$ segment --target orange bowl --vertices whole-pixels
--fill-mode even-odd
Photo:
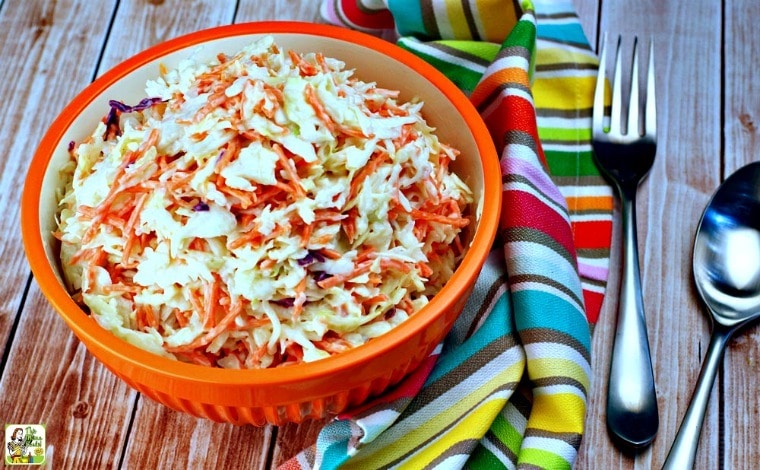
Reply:
[[[141,393],[172,408],[212,420],[242,424],[281,424],[338,413],[386,390],[419,365],[445,336],[461,311],[489,251],[497,229],[501,198],[501,179],[497,155],[488,131],[475,108],[456,86],[424,61],[392,44],[369,35],[326,25],[286,22],[263,22],[219,27],[190,34],[147,49],[106,72],[74,98],[51,125],[33,157],[23,191],[21,213],[22,236],[28,261],[44,295],[88,350],[112,372]],[[52,233],[56,230],[57,197],[63,183],[59,173],[68,159],[68,142],[84,140],[101,118],[110,98],[135,102],[144,96],[144,82],[157,76],[160,63],[171,68],[192,52],[198,61],[208,61],[220,52],[233,53],[262,35],[272,35],[278,45],[300,52],[319,52],[344,61],[360,80],[376,82],[384,88],[400,90],[402,101],[416,96],[424,100],[423,114],[441,139],[462,151],[451,167],[473,190],[476,198],[470,209],[477,219],[468,232],[468,250],[449,283],[424,307],[394,329],[352,350],[313,362],[273,369],[251,370],[229,370],[184,363],[155,355],[121,340],[101,327],[71,298],[64,285],[58,259],[59,246]]]

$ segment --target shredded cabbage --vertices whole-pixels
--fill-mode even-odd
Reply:
[[[225,368],[265,368],[316,360],[356,347],[392,329],[424,306],[448,281],[464,251],[459,234],[470,221],[465,208],[473,201],[470,189],[448,168],[459,152],[440,142],[423,118],[421,101],[399,102],[398,93],[355,78],[342,62],[316,53],[301,54],[282,50],[267,36],[232,56],[221,55],[211,63],[197,63],[190,58],[146,84],[146,98],[133,107],[113,100],[108,114],[87,139],[71,146],[71,182],[61,200],[57,236],[62,241],[61,260],[72,292],[103,328],[148,351],[189,362]]]

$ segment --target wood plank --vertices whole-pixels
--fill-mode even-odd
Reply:
[[[151,400],[141,396],[138,401],[135,418],[122,468],[230,468],[265,469],[271,444],[271,426],[259,428],[254,426],[236,426],[229,424],[216,423],[209,420],[190,417],[186,414],[172,410]]]
[[[723,114],[725,130],[725,163],[724,178],[740,167],[750,162],[760,160],[760,85],[756,82],[757,64],[760,59],[760,30],[755,26],[760,15],[760,3],[755,0],[730,0],[725,3],[724,50],[725,65],[723,75],[723,81],[725,93]],[[724,362],[724,371],[722,375],[724,439],[725,454],[723,463],[725,468],[753,468],[760,460],[760,444],[758,444],[757,431],[760,427],[760,410],[757,393],[760,388],[760,326],[754,326],[740,332],[735,340],[730,343]]]
[[[0,95],[3,105],[0,109],[0,141],[5,144],[0,164],[0,205],[3,209],[3,215],[0,219],[0,232],[3,241],[0,245],[0,257],[4,265],[0,273],[0,345],[4,346],[21,305],[22,297],[29,273],[23,252],[20,232],[18,228],[20,193],[19,183],[24,181],[29,161],[43,134],[60,109],[83,86],[90,81],[99,53],[99,41],[92,38],[103,38],[108,24],[103,18],[109,18],[115,2],[103,2],[87,7],[72,0],[56,2],[39,0],[27,2],[6,2],[0,10],[0,56],[3,60],[0,70]],[[53,76],[66,77],[66,80],[52,80]]]
[[[232,0],[206,0],[194,1],[190,4],[181,0],[157,0],[141,1],[134,0],[125,2],[121,2],[113,23],[112,30],[103,51],[103,57],[98,76],[115,65],[142,50],[159,43],[195,31],[231,23],[235,14],[236,1]]]
[[[63,321],[53,312],[38,289],[37,284],[33,283],[20,322],[8,362],[0,383],[0,407],[3,423],[34,424],[46,424],[47,461],[51,468],[81,468],[85,466],[100,468],[115,466],[120,456],[130,417],[137,395],[93,358],[70,331]]]
[[[597,21],[599,14],[599,7],[600,0],[574,0],[573,4],[585,34],[592,48],[595,49],[597,36]]]
[[[279,0],[275,2],[268,0],[240,0],[235,18],[236,23],[250,22],[254,21],[279,20],[317,22],[323,22],[319,14],[319,6],[322,0]]]
[[[264,468],[271,445],[271,427],[235,426],[195,418],[189,415],[169,409],[143,396],[139,396],[132,426],[124,451],[124,468],[206,468],[221,467],[234,461],[234,466],[244,468]],[[209,0],[193,2],[191,9],[184,0],[166,0],[149,2],[122,2],[113,23],[111,34],[106,45],[99,74],[141,50],[166,40],[198,30],[231,23],[235,13],[235,2]],[[172,442],[169,450],[156,442]]]
[[[39,0],[26,2],[4,2],[0,11],[0,54],[2,58],[0,100],[4,105],[0,110],[0,139],[8,145],[0,162],[0,204],[7,210],[0,222],[3,243],[0,248],[4,268],[0,272],[0,327],[3,344],[18,310],[20,315],[0,382],[0,405],[5,423],[43,423],[47,424],[48,452],[51,462],[65,468],[79,466],[72,454],[87,455],[87,461],[96,466],[108,466],[121,451],[121,441],[110,437],[123,435],[135,395],[109,374],[104,374],[42,297],[36,283],[32,283],[22,309],[21,302],[29,272],[24,260],[17,226],[20,182],[24,180],[27,163],[47,127],[67,101],[91,80],[98,62],[100,46],[107,33],[108,22],[116,2],[99,2],[95,4],[65,0],[56,2]]]
[[[320,420],[309,420],[300,424],[291,424],[278,427],[276,431],[276,438],[272,454],[272,469],[276,468],[281,465],[304,449],[315,443],[319,433],[324,426],[330,421],[330,417]]]
[[[659,468],[666,456],[687,406],[709,338],[708,320],[700,311],[691,276],[691,249],[694,231],[704,205],[720,174],[721,127],[716,112],[720,107],[720,96],[711,85],[720,82],[721,11],[719,3],[706,0],[688,3],[647,1],[631,3],[618,0],[602,4],[601,30],[616,35],[653,37],[656,43],[655,57],[658,89],[658,157],[652,172],[639,191],[638,227],[645,306],[655,371],[660,415],[660,431],[653,445],[637,454],[624,454],[614,447],[606,432],[605,417],[606,387],[616,312],[619,275],[613,267],[607,299],[593,338],[594,387],[589,405],[588,429],[577,464],[578,468]],[[717,393],[713,393],[695,468],[717,468],[720,457]],[[611,266],[619,266],[620,227],[616,227]]]

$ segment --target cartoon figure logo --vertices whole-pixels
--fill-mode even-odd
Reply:
[[[9,465],[37,465],[45,462],[45,428],[43,425],[21,424],[8,424],[5,428],[5,463]]]

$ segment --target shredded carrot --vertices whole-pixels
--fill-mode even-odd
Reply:
[[[285,353],[286,357],[292,358],[292,362],[297,363],[302,362],[304,354],[303,353],[303,347],[299,344],[289,340],[285,348]]]
[[[306,293],[307,279],[305,276],[297,285],[295,289],[295,299],[293,308],[292,313],[292,319],[297,320],[300,316],[303,309],[303,306],[306,300]]]
[[[351,344],[342,338],[329,338],[327,339],[313,342],[318,348],[333,354],[344,352],[351,348]]]
[[[230,328],[231,331],[245,331],[271,324],[271,320],[268,318],[247,318],[242,325],[232,324]]]
[[[319,99],[312,85],[308,83],[305,89],[305,96],[308,102],[311,106],[318,117],[329,131],[335,133],[335,124],[323,104]]]
[[[260,362],[263,357],[268,353],[268,347],[267,343],[265,343],[260,346],[251,355],[251,359],[256,362]]]
[[[197,123],[201,121],[215,109],[230,99],[225,93],[226,89],[230,84],[224,82],[217,85],[212,93],[208,98],[206,103],[200,108],[193,118],[192,122]]]
[[[200,351],[175,351],[175,355],[176,354],[191,363],[209,367],[213,366],[214,364],[207,354]]]
[[[349,194],[349,200],[355,198],[359,191],[361,185],[367,177],[377,171],[377,170],[386,160],[390,158],[389,154],[386,152],[378,152],[372,156],[366,166],[365,166],[354,175],[352,181],[351,179]]]
[[[226,184],[226,180],[220,174],[215,181],[217,189],[227,195],[234,197],[238,206],[243,209],[246,209],[255,205],[254,196],[250,192],[230,187]]]
[[[315,211],[315,221],[328,221],[332,222],[340,220],[346,217],[340,210],[334,209],[319,209]]]
[[[212,282],[206,282],[204,286],[204,319],[203,326],[206,330],[214,327],[216,322],[216,310],[220,295],[220,281],[217,274]]]
[[[291,181],[295,192],[299,197],[303,197],[306,195],[299,177],[296,171],[291,164],[283,149],[279,144],[276,143],[272,145],[272,149],[277,153],[281,165]]]
[[[196,237],[188,244],[188,248],[195,251],[207,251],[206,247],[206,243],[204,239]]]
[[[259,268],[266,271],[272,269],[277,263],[277,261],[273,259],[269,258],[262,260],[259,264]]]
[[[140,288],[138,286],[126,285],[117,283],[113,283],[113,284],[101,287],[105,293],[123,293],[121,294],[128,293],[135,294],[140,292]]]
[[[284,103],[284,95],[282,89],[272,85],[265,83],[264,88],[268,95],[274,98],[277,103]]]
[[[335,250],[327,248],[321,248],[319,251],[322,255],[329,259],[336,260],[341,258],[342,254],[339,252]]]
[[[312,240],[315,245],[324,245],[329,243],[334,238],[332,234],[324,234]]]
[[[230,163],[237,158],[241,148],[240,142],[238,138],[233,138],[228,142],[226,147],[221,156],[217,162],[215,168],[215,173],[220,173],[222,169],[226,167]]]
[[[322,280],[317,283],[321,288],[326,289],[332,288],[342,284],[347,281],[369,272],[371,268],[371,264],[363,263],[350,272],[346,274],[340,275],[335,275],[326,279]]]
[[[243,309],[243,303],[238,303],[211,329],[205,334],[198,337],[190,343],[185,345],[174,347],[167,347],[166,350],[170,352],[185,352],[194,350],[207,345],[223,332],[227,330],[229,326],[233,323],[236,317],[239,316]]]
[[[288,50],[288,54],[292,61],[298,68],[300,71],[301,76],[312,76],[316,75],[317,71],[316,66],[305,61],[299,54],[292,50]]]
[[[239,248],[247,244],[250,244],[255,246],[259,246],[267,241],[275,238],[285,233],[290,228],[282,225],[278,227],[266,237],[256,230],[251,231],[242,235],[236,239],[228,243],[228,247],[231,249]]]
[[[404,310],[407,314],[411,315],[414,311],[414,306],[411,300],[407,294],[402,300],[399,304],[399,307]]]
[[[382,258],[380,261],[380,267],[384,269],[392,269],[407,273],[411,270],[411,266],[407,263],[403,261],[397,259],[391,258]]]
[[[443,216],[445,215],[435,214],[415,209],[411,210],[411,215],[417,219],[426,220],[439,223],[450,225],[457,227],[464,227],[470,224],[470,220],[465,218],[451,217]]]
[[[148,305],[144,305],[143,308],[144,313],[146,322],[149,327],[153,328],[158,328],[158,320],[152,306]]]
[[[97,264],[97,260],[99,260],[103,252],[103,248],[100,246],[93,248],[82,248],[71,257],[68,264],[74,265],[85,261],[91,264]]]
[[[264,138],[262,136],[254,130],[245,130],[240,133],[240,135],[250,141],[260,141]]]
[[[375,258],[377,252],[375,247],[371,246],[367,246],[362,248],[362,249],[357,255],[355,262],[360,263],[367,260]]]
[[[149,149],[157,144],[159,137],[159,130],[154,128],[150,132],[146,140],[140,145],[136,151],[127,153],[120,166],[117,171],[114,182],[111,187],[108,194],[96,209],[97,213],[93,218],[91,225],[82,238],[83,245],[87,243],[95,236],[112,205],[117,198],[127,188],[122,185],[120,180],[124,177],[125,173],[127,167],[134,162]]]
[[[174,315],[176,320],[180,327],[185,327],[188,323],[188,319],[186,315],[186,312],[183,312],[178,309],[174,309]]]
[[[124,235],[126,239],[122,254],[122,258],[121,262],[123,265],[127,265],[129,261],[134,243],[136,234],[134,232],[137,221],[148,197],[147,193],[140,196],[135,204],[131,214],[124,228]]]
[[[387,301],[388,300],[388,296],[384,294],[379,294],[372,297],[367,298],[361,301],[362,305],[367,306],[371,306],[378,303]]]
[[[349,243],[353,243],[356,238],[357,232],[356,223],[356,219],[358,216],[357,210],[353,208],[348,212],[348,216],[341,222],[341,227],[346,235]]]
[[[421,261],[416,263],[416,268],[420,275],[424,278],[429,278],[434,273],[433,269],[426,263]]]
[[[300,236],[301,238],[300,247],[305,249],[308,245],[314,228],[314,224],[304,224]]]

